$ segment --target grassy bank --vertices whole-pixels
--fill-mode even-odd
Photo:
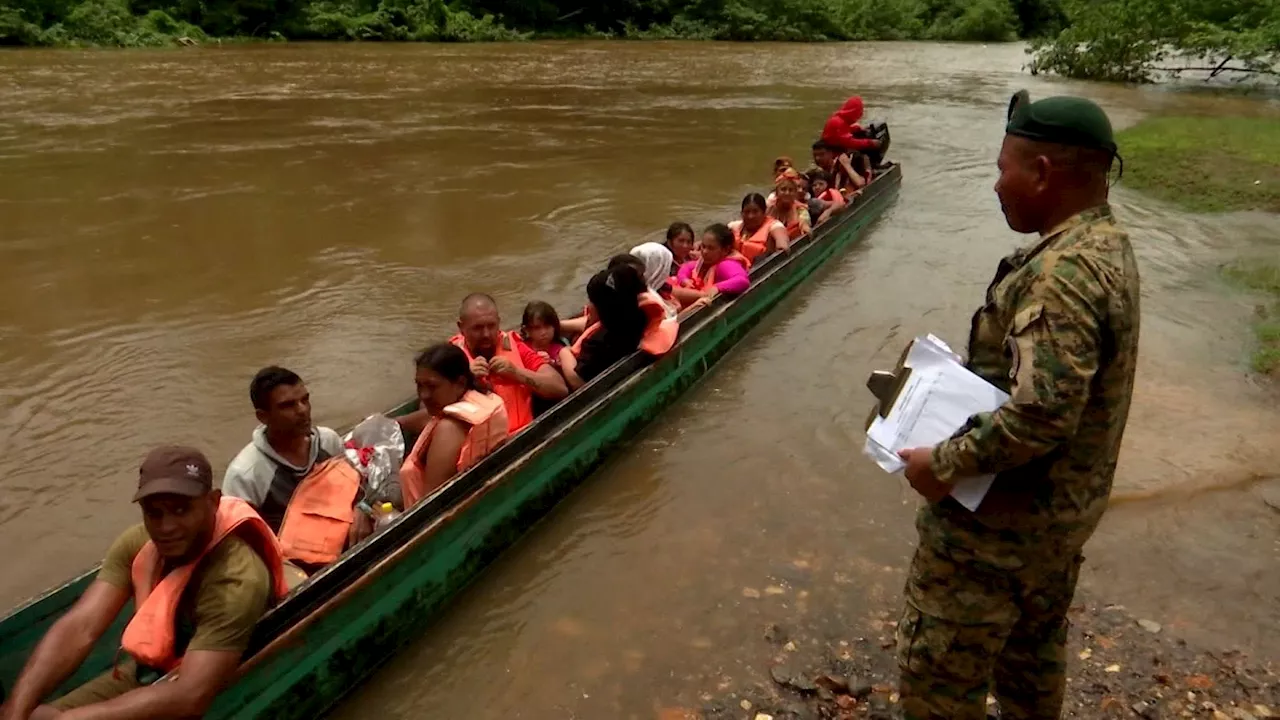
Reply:
[[[1280,211],[1280,120],[1249,118],[1207,118],[1166,117],[1149,119],[1120,133],[1118,138],[1125,164],[1123,184],[1196,212],[1216,212],[1246,210]]]
[[[1256,343],[1251,359],[1252,368],[1259,373],[1274,377],[1280,377],[1280,265],[1260,261],[1250,262],[1240,261],[1224,267],[1224,275],[1234,284],[1264,296],[1267,300],[1257,307],[1254,328]]]
[[[1118,139],[1125,162],[1123,184],[1194,212],[1255,211],[1280,212],[1280,121],[1256,118],[1204,118],[1166,117],[1148,119],[1120,133]],[[1250,364],[1256,372],[1280,378],[1280,264],[1241,260],[1224,267],[1224,275],[1232,284],[1263,296],[1254,323],[1255,345]]]

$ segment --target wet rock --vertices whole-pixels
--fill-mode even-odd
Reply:
[[[1134,703],[1130,706],[1131,710],[1140,717],[1149,719],[1157,717],[1157,712],[1154,706],[1143,701],[1139,701]]]
[[[775,623],[771,623],[766,628],[764,634],[764,639],[769,642],[781,645],[789,641],[789,633],[785,628]]]
[[[770,671],[771,678],[778,684],[803,693],[811,693],[816,692],[818,686],[793,664],[785,662],[772,667]]]
[[[860,684],[852,684],[850,695],[859,700],[863,700],[870,696],[874,689],[874,685],[867,683],[862,683]]]
[[[1140,619],[1136,622],[1141,628],[1153,634],[1160,633],[1162,629],[1161,625],[1153,621],[1146,619]]]
[[[850,683],[848,679],[842,676],[831,674],[826,674],[815,679],[815,682],[819,687],[827,690],[833,694],[850,694]]]

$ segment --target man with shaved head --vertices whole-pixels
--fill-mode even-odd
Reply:
[[[459,310],[458,333],[449,341],[466,352],[471,364],[471,371],[480,384],[488,386],[503,399],[508,414],[510,434],[515,434],[533,419],[533,395],[552,401],[564,398],[568,393],[568,388],[559,372],[514,333],[501,330],[500,318],[496,302],[489,295],[474,293],[464,299]]]
[[[950,438],[936,446],[902,451],[909,482],[928,501],[916,518],[920,540],[905,587],[906,609],[897,629],[902,711],[907,720],[983,720],[988,691],[995,693],[1003,720],[1055,720],[1060,716],[1065,685],[1067,618],[1086,544],[1107,505],[1133,389],[1139,335],[1139,277],[1134,252],[1108,206],[1109,172],[1118,155],[1109,119],[1098,105],[1078,97],[1053,97],[1032,103],[1023,91],[1010,104],[995,190],[1010,228],[1039,235],[1027,246],[1002,259],[983,306],[973,315],[967,367],[1011,396],[995,411],[976,415]],[[970,512],[949,495],[956,480],[994,474],[995,481],[977,512]]]

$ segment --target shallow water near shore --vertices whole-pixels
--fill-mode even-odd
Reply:
[[[1266,102],[1064,82],[1024,75],[1022,47],[926,44],[818,45],[555,42],[480,46],[287,45],[166,52],[0,52],[0,365],[4,450],[0,459],[0,544],[33,549],[7,558],[0,596],[10,606],[94,563],[137,511],[128,503],[139,457],[150,444],[188,441],[206,449],[220,472],[253,428],[247,380],[269,362],[294,368],[309,381],[318,422],[341,427],[411,394],[411,352],[449,333],[457,301],[470,290],[494,292],[509,324],[533,297],[576,308],[586,279],[608,255],[658,234],[674,218],[699,226],[729,217],[743,193],[760,188],[777,154],[802,158],[827,112],[854,90],[867,96],[870,115],[888,119],[905,177],[900,197],[859,244],[787,299],[718,369],[601,470],[482,577],[446,614],[335,712],[337,717],[553,718],[646,717],[760,661],[750,648],[777,607],[832,628],[894,608],[913,541],[914,495],[859,455],[868,372],[891,365],[909,337],[931,331],[960,347],[997,259],[1023,240],[1007,231],[991,190],[1004,108],[1012,91],[1085,94],[1101,102],[1122,127],[1151,112],[1270,114]],[[1113,195],[1118,215],[1132,230],[1145,282],[1141,370],[1112,510],[1087,550],[1086,588],[1193,639],[1273,653],[1280,644],[1280,517],[1265,502],[1280,454],[1275,390],[1245,374],[1251,300],[1222,286],[1217,264],[1273,250],[1280,223],[1264,215],[1192,216],[1119,188]]]

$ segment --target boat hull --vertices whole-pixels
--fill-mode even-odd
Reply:
[[[624,443],[708,372],[779,301],[834,256],[848,248],[893,200],[902,177],[896,165],[870,185],[862,198],[800,241],[789,255],[769,257],[752,270],[752,288],[734,300],[718,302],[682,321],[680,339],[673,351],[655,361],[639,354],[624,360],[543,417],[505,447],[433,497],[393,527],[325,571],[260,623],[254,656],[245,663],[236,682],[219,696],[207,718],[314,718],[324,712],[421,631],[478,574],[584,480],[619,445]],[[0,621],[0,681],[8,688],[35,641],[87,585],[91,572]],[[107,636],[68,688],[106,668],[118,640]],[[408,404],[392,412],[409,411]]]

